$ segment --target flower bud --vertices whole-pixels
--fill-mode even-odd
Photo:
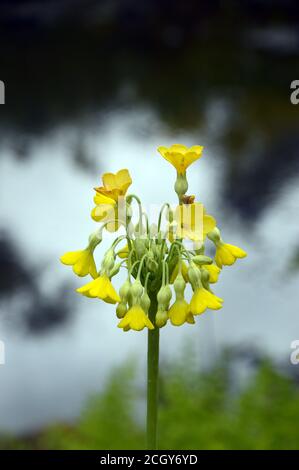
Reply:
[[[194,264],[196,263],[191,263],[191,264],[188,270],[188,276],[191,284],[193,288],[197,287],[201,282],[201,274],[200,269]]]
[[[110,271],[110,275],[109,277],[111,278],[118,274],[122,265],[122,262],[115,264],[113,268]]]
[[[174,288],[176,295],[177,298],[184,298],[184,294],[186,286],[186,283],[182,274],[180,272],[174,282]]]
[[[135,241],[135,247],[137,255],[138,258],[142,258],[145,253],[146,249],[145,244],[143,239],[137,238]]]
[[[131,287],[131,283],[129,279],[127,279],[121,287],[119,291],[119,294],[121,298],[123,301],[127,301],[129,297]]]
[[[193,262],[200,266],[203,265],[212,264],[213,260],[209,257],[202,255],[197,255],[192,258],[192,260]]]
[[[221,240],[221,235],[219,230],[216,226],[212,231],[207,234],[208,238],[212,241],[213,241],[214,244],[218,244]]]
[[[140,281],[139,280],[135,280],[135,282],[131,285],[130,292],[131,295],[134,300],[135,301],[141,297],[143,292],[143,287]]]
[[[149,297],[146,291],[144,291],[140,300],[140,304],[145,313],[148,313],[150,306],[151,302]]]
[[[127,312],[127,306],[125,302],[120,302],[117,306],[116,310],[116,314],[119,319],[123,318]]]
[[[157,299],[159,307],[163,306],[166,310],[168,307],[172,297],[172,293],[171,289],[169,285],[168,285],[161,287],[161,288],[157,295]]]
[[[111,272],[110,271],[114,266],[115,260],[115,256],[113,248],[110,248],[106,253],[103,260],[102,264],[102,268],[107,272]]]
[[[156,313],[155,323],[158,328],[161,328],[165,326],[168,320],[168,315],[166,311],[162,310],[158,310],[157,315]]]

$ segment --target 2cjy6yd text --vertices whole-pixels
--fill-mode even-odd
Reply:
[[[187,455],[183,454],[148,454],[133,456],[115,456],[108,454],[105,456],[100,456],[100,465],[123,465],[130,468],[135,464],[154,465],[192,465],[196,464],[198,459],[196,455],[192,454]]]

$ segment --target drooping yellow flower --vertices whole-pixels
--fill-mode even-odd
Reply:
[[[192,204],[182,204],[178,206],[175,211],[174,218],[177,225],[176,234],[177,238],[189,239],[195,242],[204,241],[208,233],[216,227],[216,221],[213,216],[207,214],[205,208],[201,203],[196,202]]]
[[[77,289],[77,292],[87,297],[94,298],[98,298],[103,300],[108,303],[113,304],[120,302],[121,300],[119,296],[115,290],[109,278],[106,274],[102,274],[94,280],[83,286]]]
[[[196,323],[195,322],[193,316],[190,311],[190,307],[186,300],[184,299],[177,299],[174,303],[169,310],[168,315],[171,323],[175,326],[180,326],[184,324],[186,322],[192,324]]]
[[[209,281],[212,285],[212,283],[216,283],[218,280],[219,275],[221,271],[221,269],[217,266],[215,264],[211,264],[209,265],[203,265],[202,268],[204,268],[209,274]]]
[[[202,155],[203,147],[201,146],[193,146],[189,148],[183,145],[179,144],[175,144],[168,148],[162,146],[158,148],[159,153],[176,168],[177,172],[181,175],[185,173],[187,168],[195,161],[199,159]]]
[[[155,328],[147,315],[139,304],[134,304],[128,311],[119,323],[117,327],[125,329],[123,330],[127,332],[130,328],[136,331],[141,331],[146,327],[151,330]]]
[[[190,307],[190,312],[194,315],[199,315],[203,313],[207,308],[215,310],[222,308],[222,304],[223,300],[202,287],[198,287],[195,291],[191,300]]]
[[[222,268],[223,265],[233,265],[238,258],[244,258],[248,255],[247,254],[244,250],[236,246],[229,244],[224,243],[220,241],[217,245],[216,249],[215,260],[218,267]]]
[[[94,278],[96,278],[98,274],[93,256],[93,251],[88,248],[88,249],[64,253],[64,255],[59,258],[61,262],[66,265],[73,266],[74,273],[81,277],[83,277],[89,274]]]
[[[94,198],[94,202],[96,206],[92,211],[91,215],[94,220],[98,222],[112,221],[107,224],[107,229],[112,232],[118,230],[121,220],[124,216],[124,214],[120,214],[119,208],[123,205],[123,211],[125,207],[124,198],[128,189],[132,182],[128,169],[123,169],[115,174],[111,173],[107,173],[102,176],[103,186],[95,188],[96,194]]]

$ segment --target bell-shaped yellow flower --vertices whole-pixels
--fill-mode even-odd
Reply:
[[[204,241],[208,233],[216,227],[216,221],[213,216],[207,214],[205,208],[201,203],[196,202],[192,204],[184,204],[177,206],[176,211],[175,209],[174,219],[177,225],[176,232],[176,237],[178,238],[189,239],[195,242],[199,242]]]
[[[198,287],[195,291],[191,300],[190,307],[190,312],[194,315],[199,315],[203,313],[207,308],[215,310],[222,308],[222,304],[223,300],[202,287]]]
[[[179,174],[184,174],[189,166],[195,161],[199,159],[202,155],[203,147],[201,146],[193,146],[189,148],[183,145],[179,144],[175,144],[168,148],[162,146],[158,148],[158,152],[168,161],[174,166]]]
[[[203,265],[202,268],[204,268],[209,274],[209,281],[212,285],[212,283],[216,283],[218,280],[219,275],[221,271],[221,269],[217,266],[215,264],[211,264],[209,265]]]
[[[220,241],[217,245],[216,249],[215,260],[218,267],[222,268],[223,265],[233,265],[238,258],[244,258],[248,255],[247,254],[244,250],[236,246],[229,244],[224,243]]]
[[[118,327],[124,329],[124,331],[128,331],[130,329],[137,331],[141,331],[146,327],[151,330],[155,328],[147,315],[139,304],[134,304],[128,311],[125,315],[123,319],[119,322]]]
[[[169,310],[168,315],[171,323],[175,326],[180,326],[187,322],[192,324],[195,323],[193,316],[190,311],[190,307],[186,300],[184,299],[177,299],[174,303]]]
[[[120,302],[121,300],[119,296],[115,290],[109,278],[106,274],[102,274],[94,280],[83,286],[77,289],[77,292],[87,297],[94,298],[98,298],[108,303],[113,304]]]
[[[92,211],[91,216],[95,221],[108,222],[107,229],[112,232],[118,230],[123,214],[119,214],[119,208],[121,205],[125,206],[125,202],[124,197],[129,187],[132,183],[131,177],[127,169],[123,169],[115,174],[111,173],[107,173],[102,176],[103,186],[95,188],[96,193],[94,200],[96,206]]]
[[[93,256],[93,252],[88,248],[88,249],[64,253],[64,255],[59,258],[61,262],[66,265],[73,266],[74,273],[81,277],[83,277],[89,274],[94,278],[96,278],[98,274]]]

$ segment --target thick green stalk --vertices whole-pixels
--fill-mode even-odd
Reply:
[[[155,330],[148,330],[148,345],[147,368],[147,450],[157,450],[157,429],[158,407],[158,389],[159,355],[159,328],[155,327]],[[157,311],[157,304],[156,293],[155,296],[151,296],[151,304],[149,312],[149,317],[152,323],[155,324],[155,318]]]

